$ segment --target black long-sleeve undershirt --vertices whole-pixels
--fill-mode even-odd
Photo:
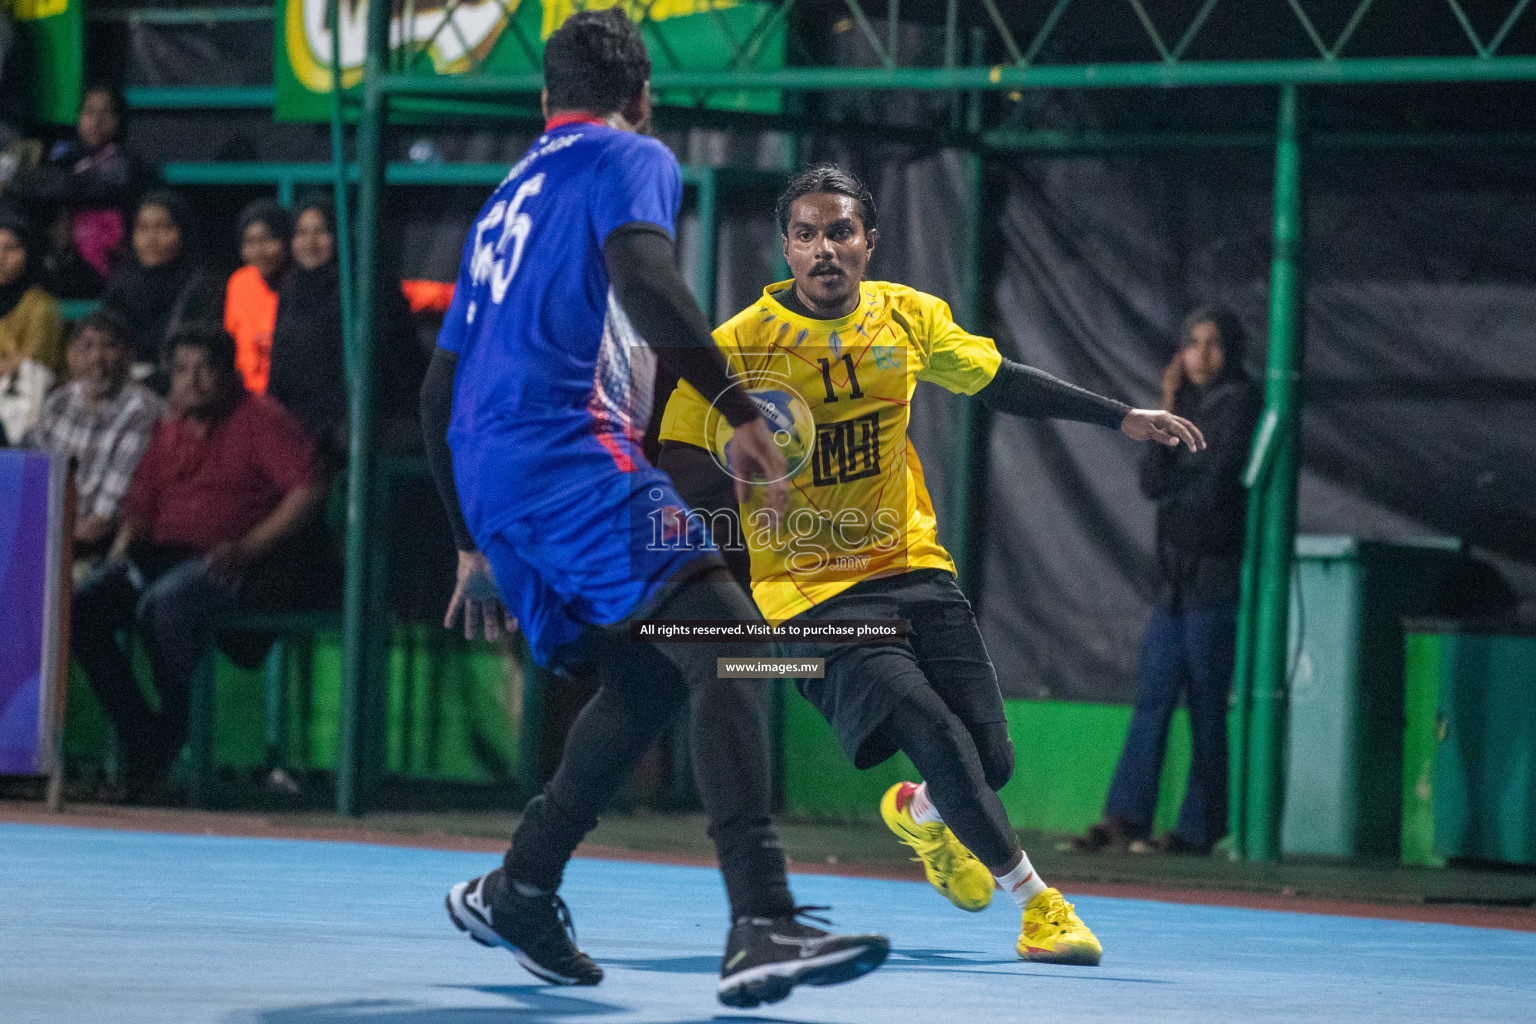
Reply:
[[[1130,406],[1060,380],[1038,369],[1003,358],[996,375],[975,397],[993,410],[1026,418],[1061,419],[1099,424],[1114,429],[1119,428]],[[817,319],[816,315],[801,302],[795,289],[791,287],[776,294],[776,298],[788,309],[808,318]]]
[[[1098,424],[1113,429],[1119,428],[1130,406],[1060,380],[1040,370],[1004,358],[995,377],[974,396],[993,410],[1021,417],[1040,419],[1059,419]]]
[[[743,389],[730,387],[736,382],[713,339],[711,327],[676,268],[674,242],[659,226],[645,222],[637,222],[617,227],[607,238],[603,250],[611,288],[632,324],[666,368],[708,397],[734,427],[759,415]]]
[[[735,381],[712,338],[709,325],[676,268],[673,239],[654,224],[638,223],[617,227],[605,241],[604,254],[611,287],[630,322],[666,367],[707,396],[718,396],[714,404],[733,426],[758,416],[744,390],[730,387]],[[476,544],[465,523],[453,475],[452,456],[447,440],[458,356],[440,347],[434,351],[420,394],[420,414],[427,462],[460,551],[476,551]]]
[[[474,552],[477,547],[464,519],[453,475],[452,453],[446,437],[451,418],[454,383],[458,361],[458,354],[439,347],[434,349],[420,392],[419,416],[422,429],[426,461],[449,522],[458,551]]]

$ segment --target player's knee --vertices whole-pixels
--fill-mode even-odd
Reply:
[[[927,748],[928,758],[938,757],[940,764],[959,764],[974,763],[970,750],[973,744],[963,725],[951,714],[946,714],[930,720],[924,730],[923,747]]]
[[[708,721],[751,722],[760,728],[765,726],[766,701],[766,685],[760,681],[739,679],[711,679],[704,685],[694,687],[691,708],[695,717],[703,716]]]

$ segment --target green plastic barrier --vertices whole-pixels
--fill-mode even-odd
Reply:
[[[1411,620],[1405,624],[1405,670],[1407,707],[1402,784],[1401,857],[1406,865],[1441,867],[1452,857],[1536,866],[1536,628],[1475,621]]]
[[[1281,840],[1283,853],[1345,858],[1399,856],[1401,828],[1402,733],[1404,716],[1402,617],[1435,612],[1449,571],[1462,558],[1460,540],[1430,537],[1388,543],[1341,536],[1298,536],[1291,600],[1287,778]]]

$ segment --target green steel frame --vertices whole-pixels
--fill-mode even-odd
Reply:
[[[1536,134],[1357,132],[1304,136],[1301,87],[1409,83],[1536,81],[1536,55],[1500,53],[1531,1],[1516,0],[1491,34],[1482,34],[1459,0],[1443,0],[1468,40],[1470,52],[1345,55],[1366,20],[1385,16],[1368,0],[1356,0],[1330,43],[1299,0],[1248,0],[1288,9],[1313,52],[1299,59],[1277,40],[1273,52],[1254,59],[1190,59],[1188,55],[1215,13],[1239,0],[1206,0],[1186,26],[1160,27],[1143,0],[1125,0],[1147,37],[1148,60],[1050,65],[1039,60],[1068,10],[1096,0],[1056,0],[1027,27],[1009,19],[994,0],[979,0],[986,22],[972,29],[967,62],[959,61],[961,22],[976,4],[945,3],[943,65],[917,66],[902,63],[900,0],[840,0],[848,21],[869,46],[873,67],[761,66],[763,39],[810,4],[785,0],[734,46],[725,70],[680,70],[647,6],[641,23],[667,59],[652,77],[657,90],[692,90],[703,102],[712,91],[783,90],[790,110],[800,110],[802,94],[844,90],[956,92],[972,97],[952,123],[916,131],[711,112],[712,123],[899,138],[964,149],[971,207],[957,308],[963,323],[981,319],[990,255],[982,204],[988,155],[1018,153],[1045,155],[1165,149],[1274,147],[1276,173],[1266,404],[1245,480],[1251,490],[1245,553],[1235,694],[1238,723],[1232,761],[1232,831],[1237,857],[1277,858],[1286,695],[1289,576],[1295,529],[1303,279],[1304,151],[1312,147],[1536,147]],[[508,116],[511,96],[528,106],[542,85],[538,75],[425,76],[391,70],[386,5],[371,8],[355,166],[343,154],[342,97],[333,99],[333,165],[169,165],[165,177],[179,183],[271,183],[290,198],[296,183],[330,181],[342,197],[357,182],[357,220],[353,232],[342,231],[342,248],[356,264],[347,337],[353,423],[347,551],[345,706],[337,810],[354,814],[364,805],[373,767],[365,744],[370,631],[383,614],[371,592],[370,452],[366,444],[378,219],[385,184],[491,184],[505,172],[499,165],[384,165],[383,148],[391,103],[479,102],[481,112]],[[1012,121],[983,125],[979,94],[1029,90],[1223,87],[1279,87],[1279,112],[1274,133],[1125,133],[1034,131]],[[986,473],[986,420],[967,410],[957,419],[956,467],[946,515],[963,581],[975,595]],[[272,104],[270,87],[177,88],[130,89],[129,102],[140,108],[259,108]],[[697,290],[712,317],[718,193],[731,169],[689,168],[703,230]],[[884,37],[870,13],[884,6]],[[791,31],[791,56],[808,56]],[[679,119],[702,124],[703,111],[691,110]]]

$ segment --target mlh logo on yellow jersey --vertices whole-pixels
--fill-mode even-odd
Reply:
[[[878,475],[880,471],[880,413],[879,409],[848,420],[817,424],[816,443],[812,457],[813,485],[818,487],[833,486]]]

